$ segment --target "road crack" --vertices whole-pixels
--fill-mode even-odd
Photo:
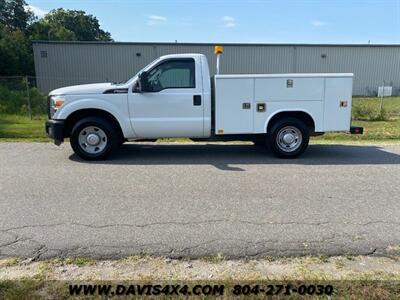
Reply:
[[[237,223],[253,225],[257,226],[280,225],[284,226],[289,225],[321,226],[330,225],[336,225],[367,226],[376,224],[399,225],[400,227],[400,222],[386,221],[382,221],[378,220],[361,223],[343,222],[322,221],[314,222],[300,222],[296,221],[286,222],[278,222],[274,221],[264,222],[257,222],[238,219],[217,219],[213,220],[194,221],[186,222],[173,221],[161,222],[157,222],[141,224],[130,224],[126,223],[97,225],[93,224],[87,224],[75,222],[67,223],[41,224],[26,225],[14,227],[9,228],[0,230],[0,232],[7,232],[29,228],[44,227],[71,226],[81,226],[96,229],[101,229],[113,227],[128,227],[143,228],[155,226],[175,225],[180,226],[186,226],[219,223]]]

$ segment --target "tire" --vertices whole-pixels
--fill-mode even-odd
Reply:
[[[70,138],[70,143],[73,150],[79,157],[85,160],[101,160],[106,158],[119,145],[120,139],[118,132],[114,125],[109,121],[103,118],[97,117],[87,117],[78,121],[73,127]]]
[[[267,143],[270,148],[275,155],[282,158],[294,158],[300,156],[306,149],[308,145],[309,141],[310,131],[308,127],[300,120],[296,118],[284,118],[278,121],[272,125],[270,132],[267,137]]]

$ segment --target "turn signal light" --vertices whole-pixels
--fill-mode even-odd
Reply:
[[[64,101],[62,100],[55,100],[54,103],[54,107],[58,109],[59,108],[63,105]]]

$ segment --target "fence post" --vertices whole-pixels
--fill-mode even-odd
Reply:
[[[25,76],[25,80],[27,93],[28,109],[29,117],[32,121],[31,101],[30,96],[30,92],[29,85],[28,76]]]
[[[383,81],[382,91],[381,95],[380,104],[379,111],[381,115],[382,113],[383,103],[384,91],[385,85],[385,81]]]

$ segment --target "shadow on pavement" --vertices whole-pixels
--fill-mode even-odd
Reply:
[[[213,165],[220,170],[243,171],[240,167],[234,167],[234,165],[259,164],[257,165],[281,164],[304,165],[361,165],[400,164],[400,155],[378,146],[338,145],[310,145],[306,152],[300,158],[294,159],[280,159],[275,157],[269,152],[262,147],[258,147],[251,145],[217,144],[141,144],[128,143],[124,145],[105,161],[101,161],[89,162],[82,160],[74,154],[70,156],[71,160],[82,163],[101,164],[144,165],[202,165],[200,164]]]

